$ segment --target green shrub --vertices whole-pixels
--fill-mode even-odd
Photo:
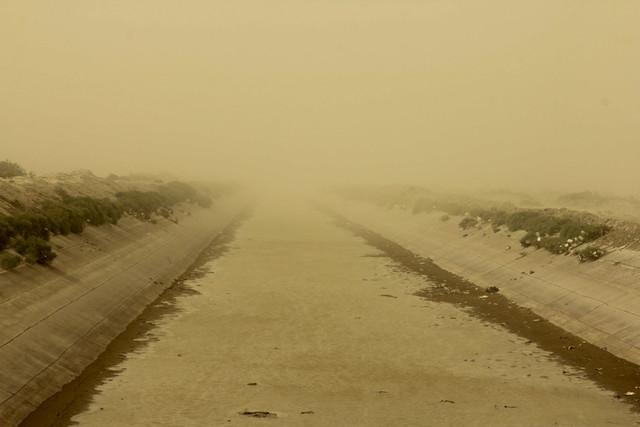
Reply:
[[[529,247],[538,243],[537,240],[538,236],[535,231],[528,231],[520,240],[520,244],[521,242],[522,247]]]
[[[5,178],[10,178],[16,176],[22,176],[26,175],[26,171],[22,167],[16,163],[11,162],[7,160],[3,161],[0,161],[0,177]]]
[[[157,192],[143,192],[135,190],[133,191],[119,192],[115,194],[125,211],[136,216],[140,215],[144,219],[149,219],[151,214],[155,212],[155,210],[165,205],[162,196]]]
[[[563,224],[565,224],[568,220],[563,219],[541,214],[529,217],[523,224],[523,229],[528,230],[533,230],[537,231],[540,235],[545,236],[553,235],[559,232]]]
[[[15,231],[8,217],[0,217],[0,250],[5,249],[9,244],[11,237],[15,236]]]
[[[600,258],[606,254],[605,250],[597,246],[588,246],[578,252],[578,257],[581,262],[594,261]]]
[[[576,222],[572,222],[564,225],[560,231],[560,237],[567,239],[574,239],[581,236],[583,241],[586,242],[592,241],[604,235],[612,229],[608,226],[603,224],[589,224]]]
[[[560,237],[564,239],[575,238],[581,235],[585,224],[583,224],[572,222],[573,223],[568,223],[564,225],[560,231]]]
[[[63,202],[68,202],[72,200],[72,198],[65,189],[59,186],[54,189],[55,193],[60,197]]]
[[[468,217],[462,220],[459,224],[459,228],[464,230],[467,229],[474,227],[478,225],[478,221],[474,218]]]
[[[502,225],[506,225],[509,231],[516,231],[523,230],[527,233],[519,240],[523,247],[530,247],[543,248],[555,254],[568,252],[579,245],[593,241],[603,236],[611,230],[609,226],[602,224],[592,224],[582,221],[554,216],[549,211],[532,209],[520,210],[510,203],[503,203],[499,205],[491,205],[472,199],[458,196],[455,201],[440,201],[437,196],[429,196],[420,198],[414,202],[412,213],[440,211],[446,214],[441,219],[450,216],[466,216],[459,224],[460,229],[467,229],[477,226],[480,221],[490,223],[494,233],[500,231]],[[391,203],[392,197],[383,191],[372,189],[351,189],[347,188],[334,191],[344,197],[368,202],[381,205]],[[595,256],[600,252],[590,255],[588,250],[583,257]],[[589,194],[578,194],[579,198],[593,195]],[[411,191],[405,195],[410,196]]]
[[[488,210],[482,210],[476,214],[481,217],[483,221],[492,222],[495,228],[505,224],[507,219],[509,215],[506,211],[495,208],[492,208]]]
[[[49,240],[48,220],[41,212],[28,212],[12,217],[11,219],[16,234],[24,236],[37,236],[45,240]]]
[[[198,204],[203,207],[209,207],[212,203],[211,199],[207,196],[198,192],[193,188],[187,184],[176,181],[174,181],[160,187],[157,191],[142,192],[137,190],[133,191],[119,192],[115,195],[125,211],[148,220],[151,214],[156,214],[168,217],[168,213],[172,213],[171,206],[183,202],[193,202]]]
[[[587,243],[603,236],[611,230],[609,226],[602,224],[592,224],[567,218],[560,218],[543,211],[533,210],[519,210],[510,213],[497,207],[485,208],[472,204],[464,205],[452,202],[441,203],[427,199],[420,199],[415,204],[413,213],[426,211],[441,210],[450,215],[459,215],[466,213],[472,216],[463,219],[458,226],[462,229],[466,229],[476,226],[479,222],[474,218],[479,218],[484,222],[491,222],[494,233],[499,231],[502,224],[506,225],[510,231],[526,230],[526,234],[519,240],[523,247],[530,247],[543,248],[555,254],[568,252],[571,248],[583,243]],[[567,242],[571,239],[572,243]]]
[[[212,200],[206,195],[200,193],[187,184],[176,182],[172,182],[163,186],[157,191],[144,192],[132,191],[116,193],[117,201],[106,199],[96,199],[88,197],[73,197],[60,187],[54,189],[60,200],[53,200],[45,202],[40,209],[8,217],[0,216],[0,250],[7,248],[15,237],[14,249],[25,257],[25,262],[47,264],[52,261],[55,255],[47,243],[51,233],[65,235],[71,233],[80,234],[87,225],[98,226],[107,223],[116,224],[126,210],[144,219],[150,219],[153,213],[169,218],[173,212],[171,205],[182,202],[194,202],[208,208]]]
[[[528,230],[527,223],[531,220],[541,215],[537,212],[533,211],[518,211],[511,214],[506,218],[505,223],[510,231],[524,230]]]
[[[18,266],[21,262],[22,261],[22,257],[18,255],[7,255],[0,260],[0,267],[1,267],[6,270],[12,270]]]
[[[567,252],[569,249],[565,245],[566,241],[558,237],[541,237],[541,240],[536,245],[537,248],[543,248],[548,251],[555,254],[559,254]]]
[[[188,184],[176,181],[172,181],[159,188],[159,192],[163,197],[165,203],[171,205],[183,202],[192,202],[206,208],[210,207],[212,201],[208,196],[197,191]]]
[[[50,264],[56,256],[49,244],[40,238],[34,236],[30,236],[26,240],[19,237],[14,245],[14,249],[20,254],[24,256],[25,261],[32,264],[37,263],[44,265]]]
[[[58,202],[46,202],[42,207],[43,215],[48,219],[48,227],[50,231],[56,234],[67,235],[71,232],[72,228],[77,231],[80,226],[80,231],[82,231],[81,227],[82,221],[80,217],[80,212],[72,207]]]

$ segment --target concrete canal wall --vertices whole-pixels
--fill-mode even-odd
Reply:
[[[213,239],[246,206],[246,198],[226,196],[208,209],[186,206],[176,210],[178,223],[161,218],[154,224],[125,217],[116,225],[87,228],[80,236],[55,236],[51,242],[58,256],[50,267],[22,265],[14,271],[0,273],[0,426],[16,425],[42,402],[75,377],[102,352],[109,343],[151,302],[188,268]]]
[[[640,364],[640,253],[622,248],[608,248],[609,254],[594,262],[580,263],[576,256],[553,255],[543,250],[523,249],[518,241],[525,232],[509,233],[507,229],[494,234],[488,225],[481,229],[459,230],[460,218],[453,217],[445,222],[440,220],[442,213],[415,214],[397,209],[382,209],[366,203],[333,200],[333,209],[348,218],[419,254],[430,258],[441,267],[466,278],[482,287],[497,286],[503,294],[520,305],[529,308],[567,330],[627,360]]]

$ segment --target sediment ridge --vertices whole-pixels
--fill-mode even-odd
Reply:
[[[212,240],[247,204],[248,199],[243,194],[219,198],[209,210],[192,205],[174,210],[180,214],[172,221],[160,217],[154,224],[129,217],[121,219],[118,224],[87,228],[81,235],[55,236],[50,240],[58,255],[52,266],[22,265],[13,271],[0,274],[0,407],[0,425],[16,425],[42,402],[74,378],[103,351],[110,342],[151,302],[187,269]]]

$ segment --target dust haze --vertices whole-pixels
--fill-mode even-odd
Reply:
[[[386,1],[281,0],[263,1],[139,1],[2,2],[0,9],[0,56],[2,156],[38,174],[84,168],[99,175],[165,171],[189,178],[239,180],[295,187],[305,184],[342,183],[383,183],[519,189],[591,190],[640,195],[640,54],[640,3],[636,1]]]

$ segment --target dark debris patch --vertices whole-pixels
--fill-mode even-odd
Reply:
[[[245,411],[238,413],[241,415],[257,418],[276,418],[278,414],[265,411]]]

